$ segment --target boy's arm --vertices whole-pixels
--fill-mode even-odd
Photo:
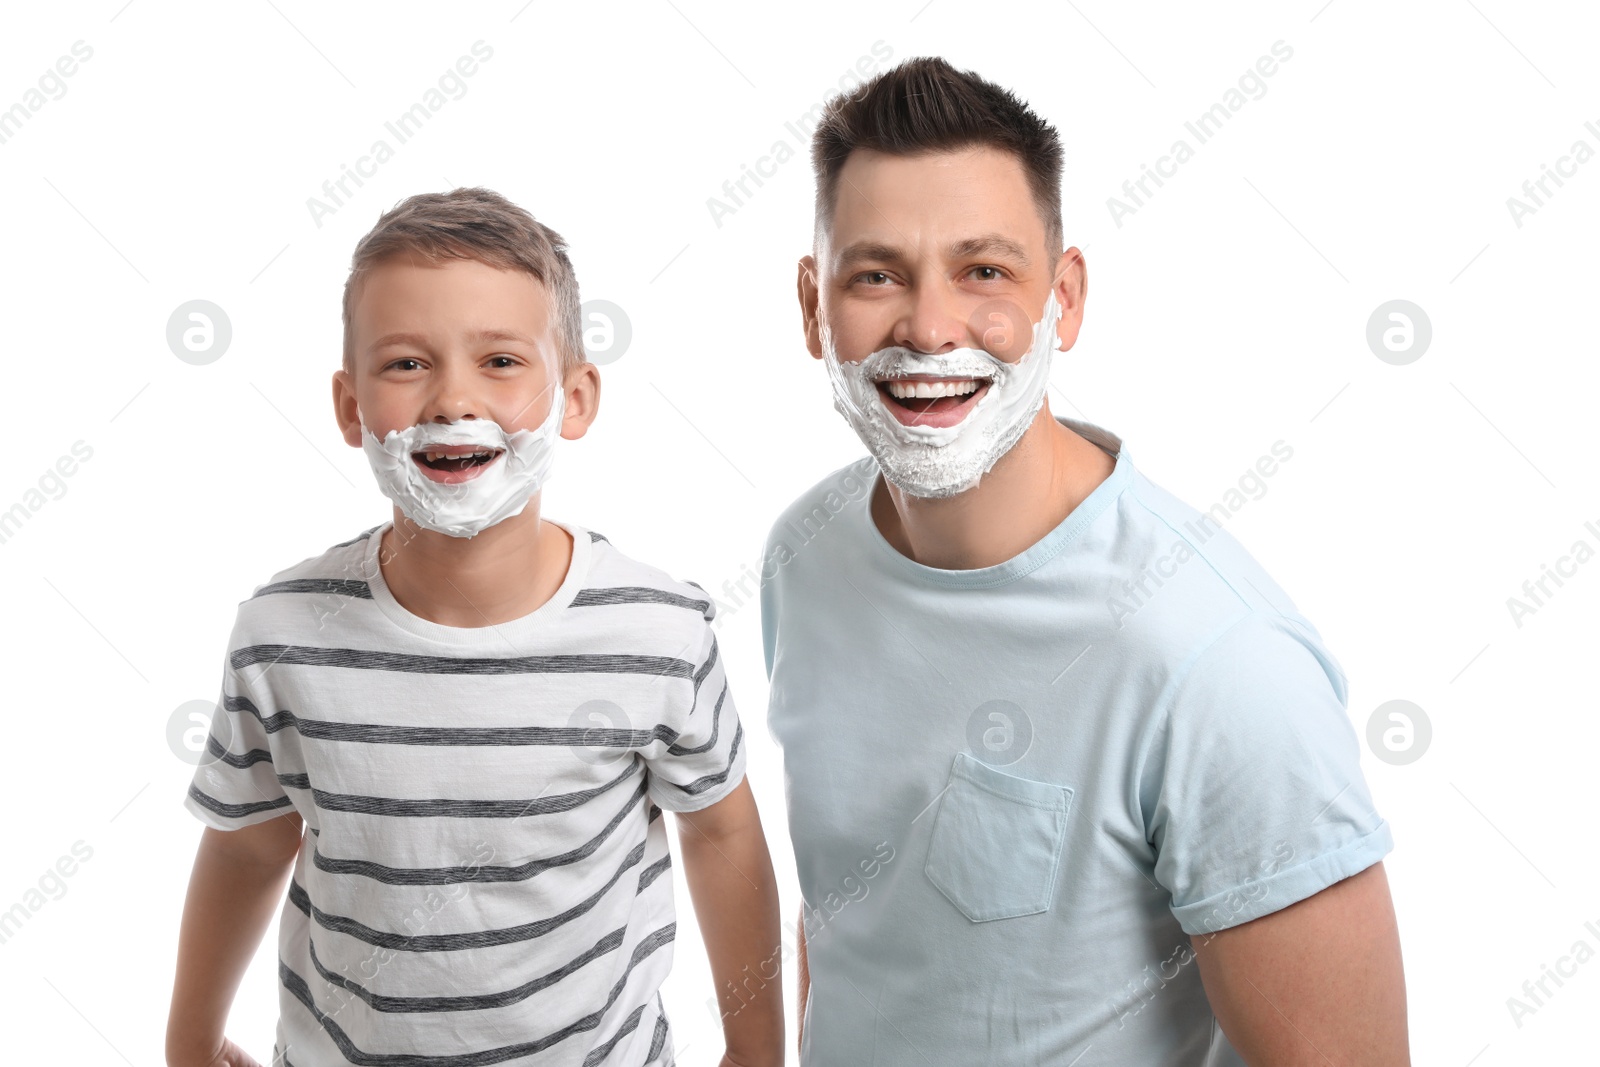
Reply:
[[[810,982],[806,951],[805,926],[805,906],[803,901],[797,928],[798,956],[797,970],[798,976],[797,1039],[797,1054],[803,1046],[803,1033],[805,1012]]]
[[[212,1064],[224,1047],[224,1027],[239,983],[277,909],[301,838],[302,819],[297,812],[229,831],[205,827],[188,888],[179,937],[177,968],[166,1037],[166,1059],[170,1067]]]
[[[779,1067],[783,1064],[782,951],[776,882],[753,794],[746,778],[726,797],[698,811],[679,813],[678,828],[685,873],[718,993],[726,1046],[725,1067]]]

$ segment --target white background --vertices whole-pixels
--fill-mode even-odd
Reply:
[[[895,60],[934,53],[1008,86],[1059,128],[1066,146],[1065,234],[1086,253],[1092,285],[1081,341],[1055,364],[1051,407],[1113,429],[1151,480],[1206,509],[1280,438],[1295,452],[1229,525],[1318,626],[1347,672],[1356,732],[1385,700],[1414,700],[1432,720],[1432,745],[1418,761],[1394,767],[1365,750],[1364,771],[1398,845],[1386,862],[1400,919],[1415,1062],[1458,1066],[1592,1061],[1600,959],[1587,963],[1518,1027],[1506,1003],[1581,940],[1600,951],[1591,788],[1600,748],[1591,684],[1600,561],[1588,562],[1518,627],[1505,602],[1582,539],[1600,549],[1594,454],[1596,231],[1600,160],[1584,165],[1518,226],[1506,202],[1581,139],[1600,150],[1595,14],[1581,5],[1345,0],[1215,5],[818,3],[764,9],[694,0],[619,5],[196,3],[110,2],[10,9],[0,44],[0,109],[16,104],[79,39],[94,53],[0,148],[8,432],[0,505],[29,513],[0,546],[6,633],[7,847],[0,861],[0,911],[18,903],[79,839],[93,855],[0,946],[9,1061],[160,1064],[179,916],[200,825],[180,805],[193,769],[167,748],[167,719],[185,701],[210,700],[236,604],[270,575],[388,517],[363,456],[337,436],[328,381],[340,358],[340,292],[353,246],[382,212],[409,194],[482,183],[523,205],[570,240],[584,297],[618,303],[633,321],[632,346],[604,369],[604,406],[592,433],[560,454],[545,513],[600,529],[623,551],[706,586],[725,602],[722,642],[791,929],[797,905],[778,756],[766,731],[758,607],[723,585],[756,565],[769,522],[799,491],[863,450],[832,409],[823,368],[804,353],[794,295],[795,260],[809,250],[812,182],[804,144],[788,129],[882,41]],[[359,157],[480,38],[494,55],[351,199],[316,225],[306,202]],[[1135,213],[1115,223],[1106,201],[1159,156],[1280,39],[1294,56]],[[721,1044],[705,1005],[712,988],[679,869],[677,965],[666,991],[684,1064],[714,1064]],[[205,367],[179,361],[164,337],[172,310],[197,297],[222,306],[234,328],[229,350]],[[1432,321],[1432,346],[1409,366],[1379,361],[1364,337],[1373,309],[1397,297],[1418,303]],[[260,1058],[269,1057],[277,1002],[271,932],[236,1001],[228,1032]],[[718,226],[706,201],[782,140],[796,154]],[[93,449],[57,494],[28,496],[78,440]]]

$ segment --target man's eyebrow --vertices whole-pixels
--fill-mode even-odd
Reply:
[[[1024,266],[1030,265],[1030,259],[1020,244],[1010,238],[998,233],[990,233],[961,240],[947,246],[947,255],[954,260],[982,256],[1010,257]]]
[[[950,259],[965,259],[982,256],[1008,258],[1025,267],[1031,264],[1030,258],[1018,242],[1000,233],[989,233],[959,240],[946,246],[945,255]],[[899,248],[876,240],[863,240],[847,246],[836,257],[836,269],[842,272],[861,262],[879,262],[889,264],[899,264],[905,260],[905,255]]]
[[[491,342],[516,342],[532,347],[538,347],[535,342],[519,333],[510,330],[490,328],[471,331],[467,334],[467,340],[474,343]],[[409,345],[420,348],[427,347],[427,338],[418,333],[395,332],[380,337],[371,347],[375,349],[396,345]]]
[[[893,264],[901,262],[904,257],[900,249],[881,241],[873,240],[863,240],[848,245],[839,252],[835,260],[836,270],[842,272],[857,264],[865,262],[877,262]]]

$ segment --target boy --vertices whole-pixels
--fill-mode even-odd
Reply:
[[[686,873],[724,1008],[725,1067],[782,1063],[781,977],[771,962],[779,943],[775,880],[744,767],[743,735],[710,628],[711,597],[625,556],[595,531],[540,518],[540,493],[556,437],[581,438],[598,412],[599,373],[582,355],[577,282],[560,236],[490,190],[461,189],[402,201],[357,245],[344,298],[344,366],[333,378],[335,411],[346,443],[364,449],[394,510],[392,519],[277,574],[240,604],[207,751],[184,801],[205,829],[186,901],[166,1049],[170,1067],[241,1067],[256,1063],[222,1034],[230,1002],[289,876],[279,929],[280,1012],[272,1066],[671,1064],[674,1044],[658,988],[670,968],[675,923],[664,809],[676,812]]]

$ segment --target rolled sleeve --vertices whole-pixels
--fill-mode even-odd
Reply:
[[[1164,721],[1142,777],[1148,833],[1156,850],[1155,879],[1171,893],[1171,911],[1187,934],[1207,933],[1234,926],[1287,907],[1371,866],[1394,847],[1390,827],[1377,813],[1360,768],[1358,740],[1345,711],[1346,688],[1343,674],[1308,622],[1255,612],[1242,617],[1193,658],[1171,688]]]

